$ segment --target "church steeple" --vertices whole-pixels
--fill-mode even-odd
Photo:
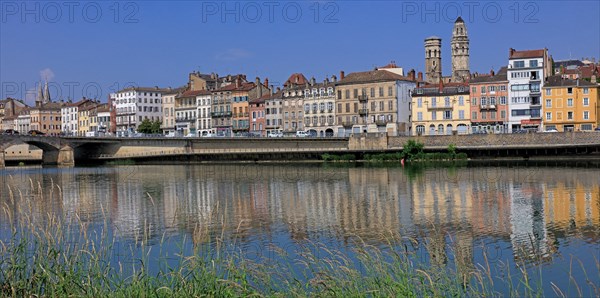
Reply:
[[[43,101],[44,105],[46,103],[51,102],[51,100],[49,90],[48,83],[46,80],[43,93]]]
[[[44,101],[43,87],[41,82],[40,81],[39,87],[37,91],[37,96],[35,101],[35,105],[36,107],[40,107]]]
[[[469,54],[469,40],[466,26],[462,18],[459,16],[455,22],[451,41],[452,61],[452,82],[464,82],[470,79]]]

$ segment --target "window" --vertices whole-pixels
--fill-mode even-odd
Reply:
[[[350,90],[348,89],[349,90],[345,90],[345,99],[349,99],[350,97]]]
[[[477,87],[472,87],[472,93],[476,93],[477,91]]]
[[[384,103],[382,100],[379,105],[380,105],[380,111],[384,111]]]
[[[445,99],[445,107],[449,107],[451,105],[450,103],[450,99],[451,98],[447,97]]]
[[[417,115],[417,119],[418,121],[422,121],[423,119],[423,114],[422,112],[418,112]]]
[[[444,119],[447,120],[452,119],[452,112],[450,111],[444,111]]]
[[[336,98],[341,99],[342,99],[342,94],[341,90],[338,90],[338,97]]]
[[[500,103],[501,105],[505,105],[507,104],[506,100],[507,101],[505,96],[501,96],[500,99]]]
[[[505,85],[501,85],[500,87],[500,91],[506,91],[506,86]]]
[[[473,97],[475,98],[471,98],[471,104],[474,106],[478,105],[477,104],[477,98]]]
[[[524,68],[525,66],[525,62],[523,61],[515,61],[514,64],[514,68]]]
[[[472,117],[472,120],[477,120],[477,113],[478,112],[474,111],[472,113],[471,119]]]
[[[459,118],[460,120],[464,120],[465,118],[465,114],[464,110],[459,110]]]
[[[435,97],[432,97],[431,100],[431,107],[436,107],[437,103],[436,103],[437,101]]]
[[[388,110],[391,111],[393,110],[393,101],[389,100],[391,101],[388,101]],[[410,111],[410,106],[409,108]],[[410,103],[408,104],[410,105]]]
[[[484,111],[481,111],[481,119],[483,120],[487,119],[486,114]]]
[[[488,87],[490,92],[495,92],[495,86],[490,86]]]
[[[383,87],[379,87],[379,96],[382,97],[384,96],[384,88]]]
[[[567,114],[567,120],[573,120],[573,113],[572,111],[568,111]]]
[[[583,105],[585,106],[589,106],[589,98],[585,97],[587,98],[583,98]]]
[[[545,91],[545,95],[548,96],[552,95],[551,94],[551,89],[546,89]]]
[[[589,120],[589,111],[584,111],[583,114],[583,119],[585,120]]]
[[[487,87],[483,86],[481,88],[481,93],[484,94],[486,93],[486,88]]]
[[[346,113],[350,113],[350,103],[346,103]]]
[[[358,113],[358,103],[354,103],[354,113]]]
[[[550,112],[546,112],[546,117],[545,119],[549,121],[552,120],[552,113]]]
[[[582,124],[581,126],[581,130],[584,131],[591,131],[592,129],[592,125],[590,124]]]
[[[568,98],[567,101],[567,105],[568,107],[572,107],[573,105],[573,100],[572,98]]]
[[[373,100],[371,103],[371,111],[374,112],[376,107],[376,104]]]
[[[437,115],[436,111],[432,111],[431,114],[432,112],[431,117],[432,120],[437,120]]]
[[[585,87],[587,88],[583,88],[583,94],[589,94],[589,88]]]
[[[371,97],[375,97],[375,88],[370,88],[370,95]]]
[[[537,67],[538,65],[538,61],[536,60],[529,60],[529,67]]]
[[[501,119],[505,119],[506,117],[506,111],[501,111]]]
[[[389,87],[388,88],[388,96],[393,96],[393,87],[391,86]]]
[[[573,92],[572,87],[568,87],[570,88],[567,88],[567,94],[572,94]]]
[[[353,98],[357,98],[358,96],[358,89],[354,89],[353,92]]]
[[[459,96],[459,106],[464,106],[464,98],[463,96]]]
[[[552,100],[550,99],[546,99],[546,108],[551,108],[552,106]]]

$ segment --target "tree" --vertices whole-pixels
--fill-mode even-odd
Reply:
[[[161,121],[157,120],[151,123],[151,133],[154,134],[160,134],[161,132]]]
[[[141,133],[151,133],[152,131],[152,122],[148,119],[147,118],[143,120],[138,127],[138,132]]]
[[[402,155],[409,160],[417,160],[422,159],[424,152],[423,150],[425,145],[414,140],[408,140],[406,144],[404,144]]]

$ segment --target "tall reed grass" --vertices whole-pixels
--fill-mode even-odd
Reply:
[[[10,233],[0,240],[0,296],[11,297],[193,297],[206,296],[215,297],[263,296],[286,297],[321,296],[356,297],[371,296],[380,297],[515,296],[542,296],[544,287],[551,288],[556,296],[600,296],[598,285],[591,282],[600,276],[600,264],[595,257],[597,275],[583,281],[574,279],[570,281],[571,289],[561,289],[553,283],[546,284],[540,271],[530,270],[524,260],[517,264],[518,272],[511,272],[510,267],[491,263],[484,252],[484,263],[474,264],[467,259],[473,257],[458,246],[450,246],[450,252],[454,257],[451,266],[435,261],[441,252],[434,248],[439,237],[447,237],[442,230],[434,227],[433,232],[419,240],[392,231],[378,236],[377,244],[353,236],[348,249],[335,249],[322,243],[306,240],[293,251],[276,245],[266,248],[272,253],[258,259],[248,258],[237,239],[228,237],[225,229],[217,232],[206,226],[196,226],[192,233],[181,238],[174,252],[168,236],[164,235],[158,243],[150,244],[149,227],[144,228],[139,237],[124,250],[121,240],[111,231],[108,215],[101,226],[92,226],[77,215],[69,216],[36,210],[36,202],[55,196],[62,197],[61,189],[57,184],[46,190],[32,181],[28,190],[7,186],[9,199],[3,203],[2,213],[8,226],[2,228]],[[209,220],[217,223],[225,220],[218,204],[211,214]],[[128,258],[114,258],[115,250],[126,253]],[[584,266],[573,260],[573,266]]]

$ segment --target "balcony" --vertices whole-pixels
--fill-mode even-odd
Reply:
[[[352,122],[348,122],[344,121],[341,123],[343,127],[347,128],[351,127],[356,123]]]
[[[364,116],[364,115],[368,115],[368,109],[359,109],[359,115]]]
[[[225,112],[211,112],[211,117],[215,118],[222,117],[231,117],[232,113],[229,111]]]
[[[245,118],[249,117],[249,113],[236,113],[238,114],[233,114],[233,117],[238,118]]]
[[[388,122],[389,121],[383,120],[376,120],[375,123],[377,126],[386,126]]]
[[[480,107],[481,110],[496,110],[497,108],[495,104],[481,104]]]
[[[368,100],[368,96],[364,95],[359,95],[358,98],[359,102],[367,102]]]
[[[175,118],[176,122],[188,122],[195,121],[198,119],[195,117],[178,117],[180,118]]]
[[[428,110],[446,110],[453,109],[453,106],[451,105],[444,105],[436,106],[428,105]]]

